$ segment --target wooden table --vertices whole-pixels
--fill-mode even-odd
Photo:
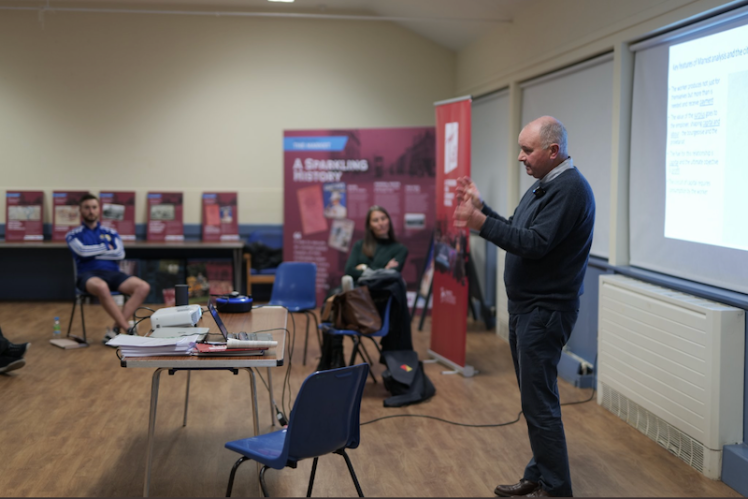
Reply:
[[[230,332],[270,332],[278,343],[277,347],[267,350],[263,356],[231,357],[166,356],[150,357],[122,358],[121,365],[126,368],[151,368],[155,369],[152,379],[146,462],[146,471],[144,483],[144,498],[149,496],[150,477],[160,375],[165,369],[171,374],[180,370],[186,370],[188,374],[183,425],[186,425],[186,419],[189,396],[190,377],[191,371],[212,370],[226,370],[236,374],[240,368],[249,372],[253,415],[253,427],[254,435],[259,434],[259,418],[257,406],[256,381],[253,368],[267,367],[272,426],[276,426],[273,401],[271,367],[283,366],[287,335],[287,309],[280,307],[262,307],[245,314],[222,314],[221,318]],[[210,333],[219,333],[217,326],[210,318],[205,317],[203,327],[210,327]]]

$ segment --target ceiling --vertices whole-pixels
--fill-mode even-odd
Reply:
[[[362,19],[372,22],[392,21],[453,51],[459,51],[497,26],[511,22],[517,12],[538,0],[296,0],[292,3],[270,2],[266,0],[0,0],[0,9],[41,9],[63,10],[83,9],[108,10],[112,9],[133,10],[239,13],[248,15],[333,19],[339,19],[343,22]]]

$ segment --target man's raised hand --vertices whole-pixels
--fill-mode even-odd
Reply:
[[[474,182],[468,176],[463,176],[458,179],[458,184],[456,188],[456,197],[458,203],[462,203],[465,199],[469,199],[477,211],[482,209],[484,204],[482,200],[478,189]]]

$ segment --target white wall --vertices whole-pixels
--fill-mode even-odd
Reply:
[[[384,23],[116,14],[55,13],[45,15],[41,23],[36,13],[2,11],[0,15],[0,196],[8,189],[47,190],[45,221],[51,222],[51,190],[134,190],[138,191],[137,222],[145,222],[145,194],[149,189],[185,192],[185,223],[200,223],[200,193],[206,190],[239,191],[239,223],[282,223],[282,135],[284,129],[351,128],[433,125],[433,102],[454,96],[455,54],[394,24]]]

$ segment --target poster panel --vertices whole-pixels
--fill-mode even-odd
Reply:
[[[52,208],[53,214],[53,220],[52,241],[65,241],[65,237],[68,232],[81,224],[79,205],[80,199],[89,192],[87,191],[53,191],[53,204]]]
[[[6,191],[6,216],[5,241],[43,241],[43,211],[44,191]]]
[[[149,192],[147,196],[147,210],[148,214],[147,237],[148,241],[184,241],[183,228],[183,194],[180,192]]]
[[[435,132],[433,127],[284,131],[284,260],[317,263],[317,300],[320,305],[329,291],[339,286],[352,245],[364,237],[366,215],[371,205],[380,205],[389,212],[396,238],[408,248],[409,255],[402,273],[410,295],[417,289],[419,274],[425,263],[435,219],[434,205],[435,159]]]
[[[202,241],[239,241],[238,226],[237,192],[226,192],[214,193],[203,193],[202,200]]]
[[[436,187],[436,230],[434,240],[434,260],[432,326],[430,350],[458,366],[465,366],[468,295],[469,290],[466,270],[469,236],[468,228],[454,228],[453,219],[456,204],[455,191],[458,178],[470,175],[471,98],[436,106],[436,154],[437,164]]]
[[[136,193],[133,191],[102,191],[99,195],[101,225],[115,230],[119,234],[121,239],[125,241],[135,241],[135,199]]]

